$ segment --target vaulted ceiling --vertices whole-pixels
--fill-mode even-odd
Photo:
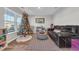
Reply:
[[[25,10],[27,14],[30,15],[35,15],[39,16],[48,15],[53,15],[61,8],[59,7],[24,7],[23,10],[24,8],[24,12]]]

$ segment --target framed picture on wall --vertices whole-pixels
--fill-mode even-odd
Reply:
[[[45,23],[45,18],[35,18],[35,22],[38,23]]]

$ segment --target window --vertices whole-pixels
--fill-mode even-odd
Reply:
[[[7,10],[5,10],[4,21],[4,25],[7,30],[8,33],[13,32],[15,31],[14,24],[14,18],[15,18],[13,13],[11,11]]]
[[[22,20],[21,17],[18,17],[17,20],[17,31],[21,30],[20,29],[21,23]]]

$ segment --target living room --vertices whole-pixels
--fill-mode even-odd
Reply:
[[[78,21],[79,17],[78,14],[79,16],[79,8],[77,7],[7,7],[5,8],[1,7],[0,10],[0,28],[1,32],[6,32],[2,34],[4,34],[5,39],[0,39],[1,43],[0,41],[1,45],[0,46],[1,46],[0,50],[9,51],[29,51],[27,50],[32,51],[70,51],[79,50],[78,46],[79,44],[79,34],[78,36],[79,31],[78,28],[79,30],[79,25]],[[52,31],[51,27],[51,25],[52,23],[54,28]],[[3,35],[1,34],[0,34],[2,38]],[[60,35],[63,35],[63,37],[61,36],[60,38]],[[73,34],[70,33],[74,32],[73,33]],[[59,33],[61,32],[62,34]],[[64,33],[66,34],[63,34]]]

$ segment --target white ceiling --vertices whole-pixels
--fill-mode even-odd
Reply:
[[[25,10],[28,15],[35,15],[40,16],[47,15],[51,15],[55,14],[56,11],[60,9],[60,7],[39,7],[41,8],[35,7],[24,7],[23,9]]]

